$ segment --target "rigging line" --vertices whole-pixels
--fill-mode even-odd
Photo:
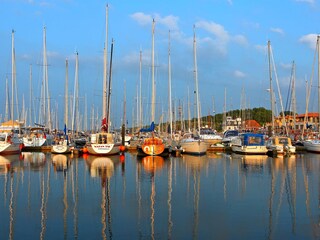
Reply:
[[[303,136],[305,129],[305,123],[307,122],[307,118],[309,105],[310,96],[312,84],[313,77],[314,75],[314,71],[315,63],[319,46],[319,44],[318,39],[316,45],[316,50],[314,54],[314,57],[312,66],[312,70],[310,80],[309,87],[307,87],[306,94],[306,109],[305,114],[303,127],[302,132],[302,136]]]
[[[290,78],[288,91],[287,96],[286,104],[285,109],[286,111],[290,111],[291,110],[290,107],[291,105],[292,89],[294,74],[294,61],[293,61],[292,65]]]
[[[284,110],[282,100],[282,96],[280,90],[278,78],[275,64],[273,54],[272,48],[271,50],[271,57],[273,65],[275,76],[277,87],[279,98],[282,114],[282,117],[284,121],[285,125],[286,134],[288,134],[288,129],[287,125],[285,121]]]

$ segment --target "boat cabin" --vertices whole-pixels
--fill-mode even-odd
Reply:
[[[264,135],[263,134],[249,133],[243,133],[245,134],[241,134],[240,137],[242,144],[242,145],[247,146],[260,146],[265,145]]]

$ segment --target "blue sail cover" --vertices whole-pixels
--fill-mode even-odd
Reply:
[[[249,146],[263,146],[265,142],[264,140],[264,136],[263,134],[251,133],[245,133],[243,134],[243,138],[244,144],[242,145]]]
[[[153,132],[155,128],[155,126],[154,122],[152,122],[149,128],[145,128],[144,130],[144,128],[140,129],[139,133],[140,132]]]

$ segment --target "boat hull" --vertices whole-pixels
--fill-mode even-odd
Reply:
[[[208,144],[206,142],[198,140],[194,140],[196,141],[182,141],[181,140],[180,145],[183,150],[183,154],[184,153],[196,155],[202,155],[206,154],[208,148]]]
[[[137,147],[139,156],[165,156],[169,154],[169,149],[165,145],[161,139],[157,137],[150,137],[152,138],[148,138],[144,139],[143,144]]]
[[[23,143],[25,147],[33,147],[50,146],[52,144],[53,140],[53,136],[51,135],[47,135],[46,138],[42,137],[23,137]]]
[[[93,143],[88,145],[87,144],[87,149],[89,154],[96,155],[112,155],[119,154],[120,152],[120,144],[106,144],[108,143],[102,144]]]
[[[51,153],[58,154],[67,154],[71,153],[71,149],[72,150],[69,146],[65,145],[53,145],[51,148]]]
[[[303,142],[303,144],[306,150],[310,152],[320,153],[320,140],[316,139],[318,140],[308,140]]]
[[[266,154],[268,152],[268,148],[267,150],[266,146],[247,146],[235,145],[233,143],[231,147],[233,152],[241,154],[250,154],[254,155],[255,154]]]
[[[21,150],[20,143],[11,143],[5,142],[7,143],[0,143],[0,154],[4,155],[7,154],[16,154],[21,152]]]

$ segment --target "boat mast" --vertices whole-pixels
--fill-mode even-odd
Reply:
[[[33,97],[32,89],[33,91],[32,86],[32,64],[30,64],[30,73],[29,71],[30,77],[30,90],[29,103],[30,107],[29,105],[29,124],[31,125],[33,121],[32,118],[33,107],[31,106],[33,106],[32,103],[32,95]]]
[[[125,128],[126,130],[126,81],[124,81],[124,95],[123,110],[123,125]]]
[[[5,112],[4,122],[5,120],[5,122],[9,120],[8,117],[9,119],[9,89],[8,82],[8,78],[6,75],[6,87],[5,91],[6,95]]]
[[[190,133],[191,129],[191,117],[190,102],[190,95],[189,86],[187,89],[188,93],[187,98],[188,98],[187,103],[188,101],[188,130]]]
[[[66,64],[65,81],[65,107],[64,105],[65,109],[63,110],[65,110],[64,117],[64,124],[66,124],[67,128],[69,127],[68,124],[68,59],[66,59]]]
[[[87,94],[85,94],[85,108],[84,121],[83,130],[86,131],[88,130],[88,116],[87,101]]]
[[[292,87],[292,94],[291,92],[292,99],[292,103],[293,119],[293,129],[295,132],[296,128],[296,97],[295,86],[296,70],[295,63],[293,60],[293,70]]]
[[[109,133],[110,131],[109,127],[110,115],[110,101],[111,89],[112,73],[112,62],[113,52],[113,48],[114,42],[112,38],[111,49],[110,61],[109,78],[108,91],[107,98],[108,96],[107,103],[107,120],[106,118],[107,132]]]
[[[200,112],[199,101],[199,97],[198,80],[197,65],[196,48],[196,42],[195,25],[194,28],[194,45],[193,43],[194,51],[194,76],[195,80],[196,96],[196,104],[197,110],[198,126],[198,130],[200,134]]]
[[[227,129],[227,119],[226,115],[227,109],[226,111],[227,107],[226,99],[227,97],[227,92],[225,87],[224,94],[224,105],[223,120],[223,131],[226,131]]]
[[[103,95],[102,118],[103,119],[107,118],[107,78],[108,73],[107,69],[108,61],[107,55],[108,49],[108,3],[106,6],[106,14],[105,25],[106,23],[105,29],[106,33],[105,40],[104,53],[104,57],[103,76]]]
[[[44,103],[48,103],[47,104],[47,109],[45,104],[44,105],[45,110],[44,113],[43,118],[44,120],[47,115],[47,122],[45,122],[50,131],[52,122],[51,121],[50,102],[49,92],[48,81],[48,66],[47,62],[46,45],[46,27],[44,27],[43,32],[43,64],[44,66],[43,77],[44,85],[43,83],[44,89]],[[48,101],[46,102],[46,98],[48,98]]]
[[[268,56],[269,70],[270,86],[270,93],[271,109],[271,120],[272,122],[271,137],[274,133],[274,102],[273,94],[272,79],[272,72],[271,59],[270,54],[271,56],[271,44],[269,39],[268,44]]]
[[[155,84],[154,67],[154,35],[155,25],[155,21],[153,18],[152,27],[152,66],[151,64],[152,72],[152,92],[151,109],[151,122],[154,122],[155,120]]]
[[[73,134],[75,127],[76,114],[78,113],[78,80],[78,52],[76,52],[76,57],[75,74],[74,88],[73,105],[73,109],[72,120],[72,124],[71,128]]]
[[[172,116],[172,100],[171,91],[171,57],[170,40],[170,29],[169,32],[169,37],[168,54],[168,77],[169,99],[169,111],[170,129],[170,134],[172,140],[173,132],[172,134],[173,129]]]
[[[139,69],[140,69],[139,74],[140,75],[139,78],[140,81],[139,82],[140,86],[138,87],[140,88],[139,91],[139,118],[138,125],[141,129],[143,124],[142,115],[142,52],[140,49],[140,54]]]
[[[13,108],[14,102],[14,88],[16,75],[15,68],[15,56],[14,39],[14,30],[12,30],[12,67],[12,79],[11,86],[12,84],[11,95],[11,112],[12,128],[14,128],[14,106]]]

